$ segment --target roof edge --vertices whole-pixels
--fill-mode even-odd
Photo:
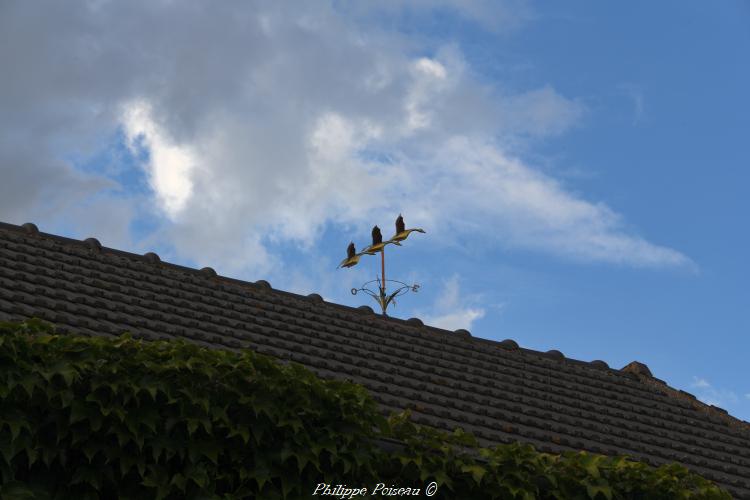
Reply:
[[[679,391],[670,387],[663,381],[654,377],[645,364],[634,361],[621,370],[611,368],[604,362],[599,360],[587,361],[570,358],[555,350],[545,352],[521,347],[511,339],[500,341],[473,336],[468,330],[462,329],[452,331],[425,324],[417,318],[404,319],[376,314],[367,306],[354,307],[323,300],[319,294],[313,292],[307,296],[283,290],[272,288],[269,282],[261,279],[253,283],[239,279],[220,275],[210,267],[198,269],[164,261],[154,252],[148,252],[143,255],[103,246],[94,237],[81,240],[39,231],[36,225],[28,222],[22,225],[0,222],[0,229],[11,230],[32,238],[44,237],[64,243],[77,245],[94,251],[143,261],[150,264],[192,274],[201,278],[216,280],[237,286],[259,288],[273,294],[282,294],[304,302],[312,301],[330,308],[343,310],[366,317],[368,321],[394,321],[406,326],[455,339],[472,344],[482,344],[510,352],[521,352],[562,362],[566,362],[593,369],[601,370],[620,375],[630,373],[630,377],[664,390],[682,399],[686,398]],[[700,409],[722,418],[727,419],[740,428],[750,430],[750,423],[738,419],[729,415],[725,410],[699,403]],[[686,397],[688,401],[696,402],[695,398]]]
[[[745,421],[733,416],[726,410],[717,406],[704,403],[696,398],[693,394],[671,387],[662,380],[655,377],[638,374],[629,371],[642,383],[655,389],[668,397],[689,403],[692,408],[718,420],[733,429],[746,433],[748,438],[750,438],[750,422]],[[622,370],[635,363],[644,366],[642,363],[632,362]]]

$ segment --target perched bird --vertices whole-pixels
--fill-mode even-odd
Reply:
[[[352,241],[347,248],[347,257],[340,263],[338,267],[352,267],[358,263],[362,253],[358,254],[356,252],[355,246]]]
[[[399,242],[404,240],[408,237],[411,232],[416,232],[425,233],[425,231],[421,229],[417,228],[409,229],[405,229],[404,221],[401,213],[396,220],[396,234],[391,238],[390,242],[394,242],[392,243],[399,245],[401,244]]]

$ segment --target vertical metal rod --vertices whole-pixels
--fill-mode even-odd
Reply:
[[[385,277],[384,257],[384,249],[385,248],[381,249],[381,263],[382,279],[383,287],[385,293],[385,282],[386,284]]]
[[[381,264],[382,278],[381,299],[383,311],[383,315],[387,314],[386,313],[386,306],[385,302],[386,288],[385,274],[384,257],[384,246],[381,250]]]

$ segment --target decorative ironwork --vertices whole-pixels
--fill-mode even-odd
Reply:
[[[351,293],[355,296],[358,291],[364,291],[373,297],[381,305],[382,313],[385,317],[387,308],[392,303],[396,305],[394,298],[410,291],[417,292],[419,284],[409,285],[402,282],[393,280],[385,280],[385,262],[384,251],[386,246],[390,244],[401,246],[403,241],[413,232],[425,233],[425,231],[418,228],[406,229],[403,218],[400,213],[396,221],[396,234],[389,240],[383,241],[382,234],[378,226],[374,226],[372,232],[372,244],[358,254],[352,241],[347,248],[347,257],[337,266],[348,268],[357,265],[362,255],[370,255],[381,254],[381,278],[367,282],[360,289],[352,288]],[[388,281],[404,285],[388,296],[385,285]],[[365,285],[378,281],[378,293],[369,290]]]
[[[354,295],[361,291],[366,293],[376,300],[381,307],[383,315],[386,315],[386,309],[392,302],[395,308],[396,304],[395,298],[411,291],[416,293],[421,288],[419,284],[408,285],[408,284],[395,280],[388,280],[386,281],[403,285],[390,295],[386,295],[385,287],[379,278],[377,278],[366,283],[360,289],[352,288],[350,292]],[[367,285],[374,282],[377,282],[379,292],[377,293],[367,288]]]

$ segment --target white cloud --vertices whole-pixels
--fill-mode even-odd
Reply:
[[[371,0],[360,2],[349,2],[348,9],[361,9],[369,14],[373,11],[398,16],[404,13],[416,13],[429,16],[433,11],[449,11],[451,16],[459,16],[495,33],[504,33],[513,32],[533,18],[533,14],[528,3],[523,0],[413,0],[406,1],[399,0]]]
[[[464,329],[470,330],[474,321],[482,318],[485,314],[484,308],[473,306],[469,304],[476,301],[477,297],[463,297],[460,293],[459,275],[454,275],[444,282],[442,292],[433,306],[431,314],[418,314],[425,324],[449,330]]]
[[[711,386],[710,385],[705,379],[696,377],[694,375],[694,381],[691,385],[691,387],[700,388],[708,388]]]
[[[737,403],[739,399],[734,391],[715,387],[705,379],[693,375],[693,382],[691,383],[691,387],[696,389],[696,398],[707,404],[719,407],[723,407]]]
[[[603,204],[589,202],[569,192],[557,181],[505,153],[496,145],[490,142],[464,137],[451,137],[423,159],[422,164],[431,166],[422,175],[413,177],[415,196],[422,196],[435,202],[428,211],[429,225],[441,234],[461,234],[465,236],[483,231],[487,239],[520,247],[531,248],[588,261],[600,261],[641,266],[691,266],[692,262],[678,251],[652,244],[639,236],[626,233],[620,216]]]
[[[424,57],[417,60],[414,64],[415,67],[419,72],[437,80],[445,80],[447,75],[445,67],[437,61]]]
[[[631,101],[633,108],[632,124],[636,125],[642,121],[645,115],[645,94],[642,86],[634,83],[622,83],[617,86],[617,90],[627,97]]]
[[[150,183],[160,203],[169,216],[176,217],[185,206],[188,201],[193,189],[190,175],[197,162],[194,153],[187,147],[177,145],[169,138],[167,133],[154,121],[150,104],[142,100],[128,102],[124,107],[121,120],[128,142],[128,146],[138,155],[140,147],[145,149],[149,158],[145,166],[148,172]]]
[[[516,123],[518,131],[540,135],[553,135],[562,133],[579,120],[584,113],[584,108],[580,103],[566,99],[549,86],[533,90],[509,98],[503,110],[510,120]]]
[[[413,63],[411,73],[413,79],[406,100],[405,106],[407,119],[404,132],[408,135],[415,131],[432,126],[432,120],[431,103],[446,87],[447,71],[445,66],[436,60],[425,58],[419,58]]]
[[[0,100],[0,159],[19,157],[30,172],[57,173],[57,177],[11,173],[2,193],[31,193],[39,201],[45,179],[61,179],[70,204],[85,199],[98,184],[78,178],[58,159],[70,153],[96,153],[95,145],[123,128],[129,144],[150,154],[145,166],[155,203],[170,218],[152,235],[180,257],[216,267],[220,273],[252,275],[284,270],[284,262],[269,252],[270,244],[291,242],[308,247],[319,241],[320,229],[330,222],[368,232],[370,223],[403,211],[411,224],[427,226],[435,234],[456,234],[577,259],[656,267],[690,265],[689,259],[675,250],[649,242],[625,227],[621,217],[601,202],[593,202],[509,153],[503,145],[507,137],[537,138],[562,133],[580,121],[584,106],[549,86],[515,91],[493,87],[475,75],[457,47],[436,45],[364,23],[369,13],[359,10],[355,20],[330,5],[263,3],[251,6],[203,5],[187,9],[178,3],[142,1],[101,3],[95,10],[84,2],[67,6],[18,3],[4,12],[1,26],[8,42],[0,51],[12,80],[4,79]],[[465,6],[446,1],[440,5],[475,20],[502,18],[513,3],[474,2]],[[458,304],[457,311],[441,311],[445,324],[471,324],[484,310]],[[3,214],[16,208],[0,199]],[[423,5],[413,7],[426,14],[432,9]]]

